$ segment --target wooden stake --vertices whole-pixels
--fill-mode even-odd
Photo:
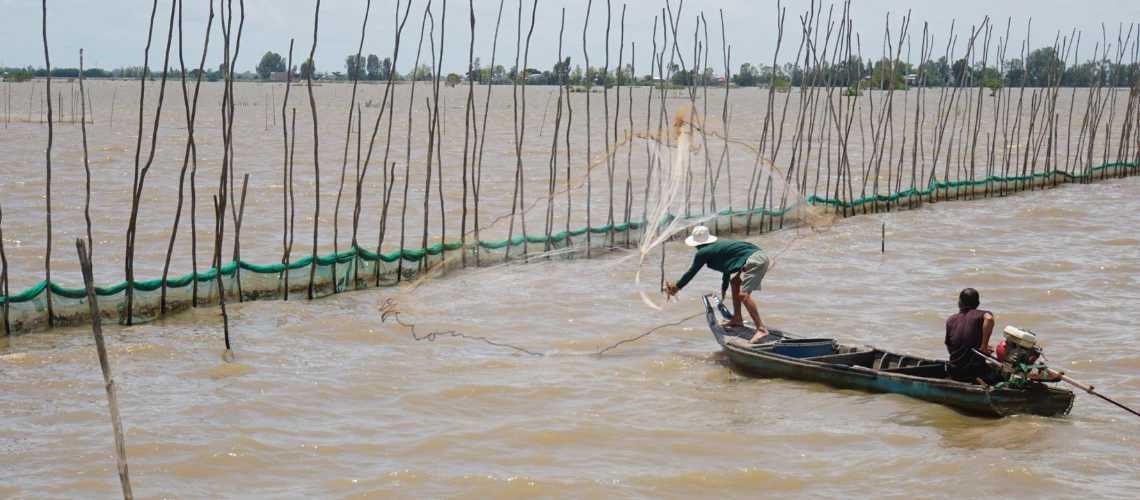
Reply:
[[[314,31],[313,42],[309,58],[308,71],[306,71],[306,78],[314,131],[313,135],[314,149],[313,153],[314,161],[314,190],[315,200],[313,221],[312,260],[310,267],[307,295],[308,300],[313,300],[313,291],[316,267],[318,266],[318,246],[320,198],[319,137],[318,116],[312,88],[313,59],[317,45],[318,35],[320,0],[316,0],[314,19]]]
[[[3,209],[0,205],[0,291],[3,295],[4,301],[3,307],[4,327],[4,332],[5,336],[11,335],[10,315],[9,317],[10,307],[10,293],[8,287],[8,264],[3,242]]]
[[[214,15],[213,10],[213,1],[211,1],[202,58],[200,64],[194,93],[193,106],[191,105],[186,84],[186,74],[182,48],[182,1],[178,0],[179,48],[180,76],[184,105],[186,111],[188,140],[180,173],[177,206],[162,276],[162,286],[160,302],[160,314],[166,314],[167,283],[172,256],[178,232],[184,199],[184,181],[192,154],[196,149],[194,138],[194,126],[199,93],[205,58],[208,48],[210,31]],[[192,306],[196,306],[197,276],[196,255],[191,255],[194,261],[192,282],[193,288]],[[192,253],[196,254],[196,242],[192,247]]]
[[[86,95],[83,90],[83,50],[81,47],[80,52],[79,75],[80,98],[84,100],[81,107],[82,113],[81,127],[83,150],[83,160],[85,172],[85,196],[84,215],[86,223],[87,237],[87,245],[89,250],[88,259],[92,258],[93,251],[92,224],[89,211],[91,195],[90,190],[91,173],[89,163],[89,157],[87,141],[86,122]]]
[[[91,320],[92,328],[97,350],[109,406],[115,439],[118,470],[124,497],[128,500],[134,498],[130,483],[124,436],[120,418],[115,385],[112,375],[101,326],[102,319],[100,314],[93,276],[92,264],[89,257],[90,254],[82,238],[78,238],[76,243],[84,281]]]
[[[47,323],[50,328],[54,323],[54,318],[51,282],[52,219],[51,212],[52,148],[54,131],[51,120],[52,114],[52,108],[50,100],[51,80],[51,73],[50,56],[48,48],[47,25],[47,0],[42,0],[43,19],[43,36],[45,59],[48,114],[48,137],[45,156],[46,162],[46,228],[45,277],[47,285],[45,289],[45,297],[47,305]]]
[[[364,42],[371,1],[367,0],[363,20],[359,47],[356,55],[351,96],[349,106],[345,144],[343,156],[341,177],[335,204],[333,221],[334,227],[334,236],[333,240],[334,252],[334,258],[332,263],[333,293],[339,292],[337,285],[336,256],[339,252],[339,209],[343,193],[346,176],[348,156],[352,133],[353,112],[356,105],[355,101],[361,68],[362,59],[361,55]],[[357,123],[358,135],[362,125],[358,119]],[[353,246],[355,249],[355,232],[354,230]],[[357,176],[359,180],[359,160]],[[354,256],[354,268],[356,258]]]

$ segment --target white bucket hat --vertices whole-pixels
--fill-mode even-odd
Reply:
[[[686,238],[685,242],[687,245],[695,247],[701,245],[712,243],[716,241],[717,237],[709,233],[709,229],[705,226],[701,225],[693,228],[690,236]]]

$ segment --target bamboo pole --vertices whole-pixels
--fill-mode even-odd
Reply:
[[[615,104],[613,134],[614,151],[610,151],[607,146],[607,153],[611,158],[611,162],[613,166],[611,170],[616,171],[617,167],[617,149],[619,145],[618,133],[621,110],[621,90],[625,69],[623,65],[624,59],[624,40],[626,7],[623,3],[621,17],[619,23],[619,46],[618,63],[616,71]],[[631,173],[630,158],[632,154],[632,143],[630,142],[627,148],[627,169],[626,188],[623,197],[624,207],[622,213],[622,217],[626,226],[623,245],[628,248],[629,244],[630,200],[631,187],[630,183]],[[612,227],[613,218],[611,215],[610,243],[612,247],[616,247],[616,228]],[[611,207],[613,203],[614,192],[611,186]],[[632,100],[627,107],[632,108]],[[632,114],[628,117],[632,122]]]
[[[391,186],[394,186],[394,161],[393,163],[392,176],[390,185],[387,165],[391,146],[391,135],[394,122],[394,93],[392,89],[395,71],[390,68],[384,94],[377,116],[362,170],[358,183],[358,191],[362,189],[364,179],[371,159],[376,137],[385,111],[385,105],[388,105],[388,126],[383,161],[381,165],[384,187],[384,195],[381,213],[381,218],[376,251],[378,258],[374,275],[376,286],[380,286],[380,272],[382,248],[387,228],[387,219],[391,198]],[[396,1],[396,13],[392,18],[395,25],[394,45],[392,60],[393,69],[398,61],[401,35],[411,9],[406,9],[402,21],[399,15],[400,2]],[[355,209],[354,224],[358,225],[361,209],[359,201]]]
[[[10,293],[8,285],[8,263],[6,253],[4,246],[3,229],[3,209],[0,205],[0,291],[3,295],[4,301],[3,307],[4,329],[5,336],[11,335],[10,314]]]
[[[439,88],[442,57],[442,30],[441,37],[440,60],[437,61],[434,39],[435,21],[429,7],[425,14],[430,22],[429,35],[429,50],[432,61],[432,99],[424,98],[429,118],[428,127],[427,151],[424,190],[422,240],[421,247],[425,252],[420,262],[421,269],[428,267],[430,256],[427,252],[429,231],[431,182],[433,176],[432,165],[437,146],[436,140],[439,129]],[[446,0],[443,0],[444,15],[446,11]],[[442,210],[442,192],[440,192],[440,201]],[[441,251],[441,261],[445,255]]]
[[[45,206],[46,224],[45,277],[47,286],[45,288],[45,298],[47,305],[47,323],[50,328],[54,323],[54,318],[51,281],[52,222],[51,209],[52,152],[54,129],[51,122],[52,108],[50,100],[51,80],[51,69],[47,30],[47,0],[42,0],[42,26],[45,60],[46,84],[48,96],[47,102],[48,108],[48,136],[45,155],[46,193],[46,201]]]
[[[361,147],[363,123],[362,120],[362,111],[360,103],[357,103],[357,121],[356,174],[354,198],[354,207],[360,206],[362,195],[362,184],[360,180],[362,176],[361,165]],[[353,267],[352,276],[353,290],[357,289],[360,252],[361,249],[358,244],[357,233],[358,233],[357,212],[354,211],[352,230],[352,237],[351,241],[354,252],[353,257]]]
[[[291,252],[295,239],[295,202],[294,179],[294,161],[296,138],[296,108],[292,108],[292,118],[288,129],[293,131],[290,140],[288,155],[288,169],[286,173],[288,195],[288,218],[285,230],[288,234],[288,239],[284,249],[283,262],[285,268],[284,275],[284,300],[288,300],[290,291],[289,278]],[[285,123],[285,119],[283,117],[283,127]]]
[[[187,142],[179,178],[178,201],[162,276],[162,286],[160,303],[161,313],[165,315],[167,307],[167,283],[172,256],[177,236],[184,200],[184,183],[191,156],[196,156],[196,148],[194,138],[194,126],[201,81],[206,54],[208,50],[209,36],[213,20],[213,1],[210,2],[210,8],[202,57],[200,63],[194,93],[193,106],[190,102],[185,78],[186,74],[182,48],[182,1],[178,0],[179,47],[180,77],[184,104],[187,120]],[[193,277],[192,281],[193,287],[192,306],[196,306],[197,274],[196,255],[194,255]],[[192,253],[196,254],[196,242],[192,247]],[[193,169],[196,171],[196,161]]]
[[[115,105],[115,99],[117,95],[117,87],[113,87],[113,96],[110,108],[110,115],[108,128],[113,128],[113,120]]]
[[[225,288],[221,263],[221,248],[223,239],[225,216],[225,202],[219,203],[218,196],[214,194],[213,202],[215,217],[215,259],[216,265],[214,269],[220,310],[223,321],[223,327],[225,350],[222,356],[223,361],[232,362],[234,358],[231,348],[228,315],[226,309]]]
[[[483,155],[486,139],[486,126],[489,113],[491,96],[496,68],[495,63],[497,55],[497,43],[502,14],[505,0],[500,0],[492,46],[491,73],[492,84],[487,85],[487,94],[485,99],[484,112],[482,123],[483,135],[479,142],[475,179],[473,183],[473,193],[474,215],[473,222],[476,243],[475,252],[476,266],[480,266],[480,246],[482,242],[480,233],[479,214],[480,216],[479,206],[482,177],[482,165]]]
[[[115,440],[116,455],[119,475],[124,497],[128,500],[134,498],[130,482],[124,435],[120,418],[116,390],[102,331],[102,318],[99,310],[98,301],[95,289],[90,251],[86,247],[84,240],[79,238],[76,243],[87,296],[92,327],[107,396]]]
[[[86,224],[87,245],[88,249],[88,260],[92,259],[93,255],[93,249],[92,226],[89,209],[91,196],[90,189],[91,175],[89,161],[89,155],[87,142],[86,119],[86,96],[83,91],[83,50],[81,47],[80,51],[79,76],[80,96],[84,101],[81,107],[82,115],[81,128],[83,151],[83,159],[85,174],[85,195],[84,216]]]
[[[403,278],[403,253],[406,247],[406,223],[407,201],[410,185],[411,146],[414,99],[416,82],[419,76],[419,62],[422,50],[423,38],[429,16],[431,0],[425,7],[424,15],[421,22],[421,29],[415,61],[413,65],[412,80],[409,102],[406,144],[404,180],[405,180],[401,215],[400,229],[401,233],[399,249],[400,255],[397,272],[397,282]],[[419,263],[421,268],[427,255]],[[427,190],[424,197],[428,196]]]
[[[439,198],[440,220],[440,238],[441,244],[440,263],[443,264],[446,259],[447,238],[446,225],[447,220],[445,202],[443,191],[443,157],[442,138],[446,131],[446,111],[447,107],[446,96],[444,96],[442,107],[444,115],[440,116],[441,107],[439,93],[443,62],[446,28],[446,16],[447,0],[444,0],[441,15],[440,29],[441,27],[439,58],[436,66],[433,96],[433,119],[435,123],[433,131],[428,136],[434,135],[436,142],[435,146],[437,175],[437,191]],[[441,264],[441,271],[446,272],[447,267]],[[435,52],[433,49],[433,64],[436,64]],[[426,239],[423,248],[428,249]],[[429,172],[431,162],[429,157]],[[427,226],[425,223],[425,237]],[[427,198],[425,190],[425,202]],[[427,215],[425,209],[425,220]]]
[[[583,52],[586,65],[586,80],[585,84],[586,96],[586,114],[585,118],[586,130],[586,158],[584,171],[587,183],[586,198],[586,252],[587,258],[591,258],[592,248],[592,176],[590,170],[592,159],[591,141],[592,133],[590,125],[592,120],[591,111],[591,94],[593,83],[590,69],[589,54],[587,47],[587,33],[592,5],[592,0],[588,0],[583,28]]]
[[[610,150],[610,141],[608,121],[609,117],[609,90],[608,86],[610,57],[610,33],[612,21],[612,9],[610,0],[606,0],[606,27],[604,41],[604,63],[601,71],[603,100],[603,111],[604,115],[603,126],[603,145],[606,156],[608,191],[608,210],[606,220],[607,230],[604,244],[612,248],[614,244],[614,172],[615,168],[614,161],[614,156]],[[615,118],[615,139],[616,143],[616,116]]]
[[[465,120],[462,171],[462,208],[460,228],[460,247],[463,268],[468,266],[467,237],[468,199],[468,187],[469,183],[468,170],[468,155],[470,147],[470,139],[471,125],[475,118],[474,97],[474,62],[475,26],[476,20],[474,12],[474,0],[469,0],[469,11],[470,37],[468,70],[467,74],[469,91],[465,106]],[[470,166],[474,170],[474,155]]]
[[[318,39],[320,0],[316,0],[314,19],[314,35],[305,77],[307,86],[313,125],[314,191],[315,200],[313,222],[312,257],[307,288],[307,298],[312,301],[316,269],[319,264],[318,243],[320,204],[320,179],[319,156],[319,124],[315,100],[312,87],[313,62]]]
[[[139,136],[137,140],[135,159],[135,177],[132,192],[132,208],[126,236],[125,265],[127,289],[126,325],[133,325],[134,308],[134,245],[139,207],[146,176],[153,163],[157,142],[157,136],[160,123],[171,46],[177,1],[171,1],[171,10],[167,44],[154,123],[152,130],[150,151],[145,166],[139,169],[139,163],[141,152],[141,134],[143,126],[142,119],[145,104],[145,100],[140,98]],[[153,30],[153,19],[157,9],[157,0],[155,0],[151,18],[151,30]],[[145,76],[146,63],[144,63],[144,74],[140,79],[140,84],[145,91],[145,84],[141,83]],[[149,59],[149,35],[146,58]]]
[[[286,114],[289,101],[289,95],[292,84],[292,55],[295,40],[291,38],[287,61],[285,91],[281,108],[283,141],[282,192],[283,209],[282,214],[282,264],[287,265],[284,273],[285,285],[283,300],[287,300],[288,294],[288,262],[289,210],[290,206],[289,194],[291,186],[291,180],[289,176],[290,158],[290,144],[289,135],[290,127],[288,123]]]
[[[527,253],[525,222],[525,211],[520,214],[519,209],[523,203],[522,199],[525,185],[523,171],[522,152],[522,143],[525,131],[525,86],[529,76],[526,68],[527,62],[523,55],[522,40],[523,1],[519,0],[517,22],[515,72],[512,83],[513,138],[515,143],[516,163],[512,201],[506,249],[506,260],[510,260],[513,243],[515,220],[516,216],[522,215],[523,251],[524,260]],[[522,93],[522,125],[520,128],[519,97],[518,85],[520,78],[520,73],[523,84]],[[530,33],[533,33],[534,12],[532,9],[532,21]],[[529,54],[529,46],[530,36],[528,33],[526,53]],[[522,55],[522,67],[518,66]]]
[[[233,260],[236,264],[234,272],[237,291],[237,299],[239,303],[244,302],[242,287],[241,274],[240,239],[241,230],[244,213],[249,177],[249,173],[245,173],[243,180],[241,194],[241,200],[237,212],[237,216],[234,228]]]
[[[563,108],[563,95],[565,84],[565,76],[568,70],[562,51],[565,26],[565,7],[561,11],[558,51],[557,76],[558,87],[557,91],[559,96],[556,105],[556,110],[554,130],[552,137],[549,165],[548,192],[547,196],[546,213],[544,218],[546,238],[544,245],[544,252],[551,252],[553,240],[549,237],[553,232],[553,206],[557,177],[557,163],[558,153],[557,149]],[[567,241],[570,237],[567,232]]]
[[[339,291],[337,285],[336,257],[339,253],[339,210],[344,189],[344,185],[346,177],[349,148],[352,133],[353,113],[356,102],[356,96],[361,70],[361,55],[365,39],[366,28],[370,11],[371,0],[367,0],[362,26],[359,46],[356,54],[351,95],[348,110],[347,128],[342,163],[341,177],[335,204],[333,221],[334,231],[333,243],[334,249],[334,257],[332,263],[333,289],[334,294]],[[355,234],[354,230],[353,247],[356,250]],[[358,129],[363,128],[358,120]],[[357,176],[359,180],[359,161]],[[353,260],[355,269],[356,256]]]

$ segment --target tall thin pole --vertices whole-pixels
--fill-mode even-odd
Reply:
[[[52,107],[50,99],[51,81],[51,70],[47,31],[47,0],[43,0],[42,4],[43,18],[43,36],[45,59],[48,115],[48,138],[45,155],[46,163],[46,240],[45,263],[45,277],[47,285],[45,289],[45,297],[47,304],[47,322],[49,327],[54,324],[54,317],[52,300],[51,275],[52,228],[51,205],[52,148],[54,131],[51,120],[52,112]]]
[[[100,314],[93,276],[92,264],[89,258],[89,252],[82,238],[78,238],[76,243],[87,296],[92,327],[105,387],[108,399],[115,439],[117,463],[124,498],[128,500],[133,499],[133,493],[130,483],[124,436],[120,418],[115,386],[107,353],[101,326],[102,319]]]
[[[314,149],[313,153],[314,159],[314,191],[315,195],[312,258],[310,268],[307,297],[310,301],[313,297],[313,290],[316,268],[318,264],[318,242],[320,198],[319,138],[318,117],[312,87],[313,59],[317,45],[318,35],[320,0],[316,0],[314,19],[314,30],[313,41],[307,66],[306,78],[314,131],[313,135]]]
[[[80,52],[79,75],[80,97],[83,101],[81,107],[82,116],[81,123],[81,127],[83,150],[83,158],[85,173],[85,196],[84,214],[86,225],[88,251],[93,253],[92,224],[89,211],[91,195],[90,189],[91,175],[89,163],[89,157],[87,141],[86,118],[86,94],[84,94],[83,75],[83,50],[81,47]],[[90,253],[87,258],[91,259],[92,255]]]

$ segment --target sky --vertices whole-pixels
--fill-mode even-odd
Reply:
[[[1019,53],[1030,23],[1030,48],[1052,45],[1056,36],[1082,32],[1079,59],[1089,59],[1105,27],[1108,40],[1115,48],[1118,28],[1140,21],[1140,0],[1000,0],[907,1],[901,0],[853,0],[850,14],[864,59],[883,57],[884,32],[889,18],[891,40],[897,43],[902,19],[910,13],[909,44],[904,44],[902,59],[918,60],[924,22],[934,38],[934,59],[945,53],[953,21],[959,58],[972,26],[979,26],[988,15],[995,27],[993,39],[1004,38],[1008,21],[1013,42],[1008,59]],[[144,0],[47,0],[48,39],[53,67],[77,67],[79,48],[85,51],[85,66],[107,69],[142,65],[152,2]],[[522,0],[522,41],[518,40],[520,0],[504,0],[495,62],[509,68],[515,63],[517,42],[524,48],[532,11],[537,4],[527,67],[549,69],[558,58],[561,17],[565,15],[562,52],[576,64],[604,66],[606,55],[607,1],[563,0]],[[744,63],[771,65],[777,41],[777,3],[765,0],[670,0],[668,5],[678,22],[680,52],[686,68],[692,65],[697,17],[703,14],[708,26],[708,65],[721,75],[725,66],[721,14],[733,73]],[[290,39],[295,39],[294,64],[306,58],[313,44],[313,22],[316,0],[245,0],[245,20],[236,70],[252,70],[268,50],[288,57]],[[626,64],[636,49],[636,74],[647,75],[654,38],[654,18],[661,18],[666,0],[610,1],[609,67],[616,67],[620,48]],[[0,67],[44,66],[41,1],[31,0],[0,0]],[[366,0],[324,0],[321,5],[315,58],[317,71],[344,71],[344,57],[358,51]],[[470,41],[470,2],[431,0],[437,51],[442,42],[444,73],[466,71]],[[391,57],[394,40],[396,0],[372,0],[362,53]],[[187,67],[198,67],[211,0],[188,0],[183,6],[183,49]],[[499,0],[474,0],[476,21],[474,51],[484,67],[490,65]],[[787,1],[780,4],[786,13],[780,64],[791,60],[799,46],[802,31],[800,19],[810,9],[811,1]],[[427,0],[413,0],[402,38],[397,70],[405,72],[413,62]],[[172,3],[168,0],[158,0],[150,67],[161,67]],[[216,68],[223,58],[219,19],[215,18],[206,65]],[[823,12],[820,30],[825,31],[828,11],[840,18],[844,4],[816,3]],[[176,24],[170,65],[177,67],[178,35]],[[420,62],[430,64],[430,43],[425,37]],[[661,50],[665,27],[657,19],[657,42]],[[584,53],[582,32],[589,12],[589,19]],[[232,0],[236,23],[240,0]],[[624,45],[620,41],[624,8]],[[401,17],[407,9],[407,0],[401,2]]]

